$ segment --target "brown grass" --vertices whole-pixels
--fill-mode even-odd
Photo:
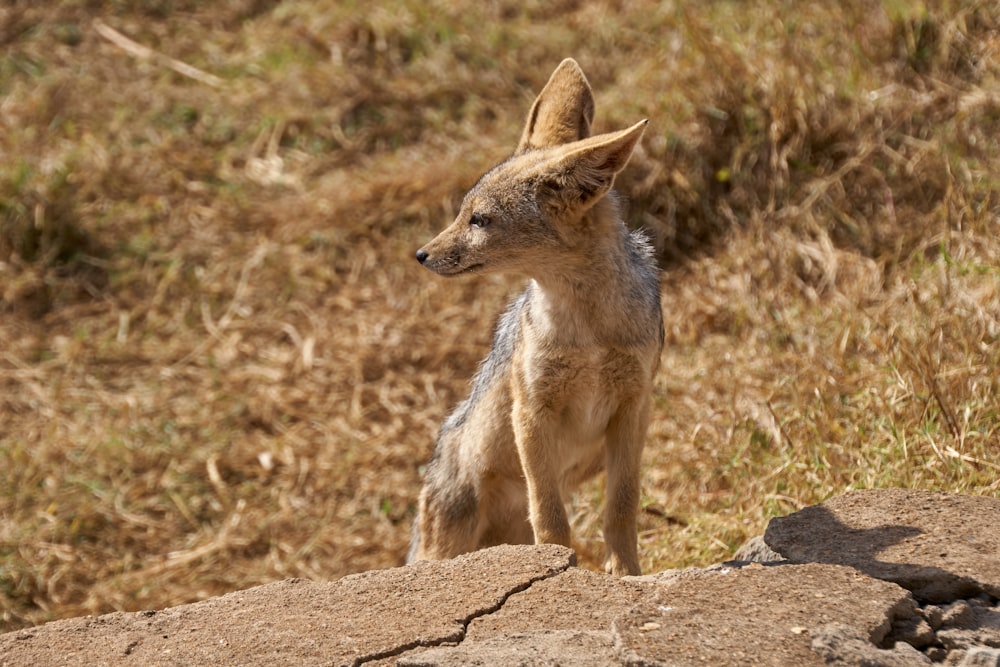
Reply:
[[[1000,496],[1000,145],[1000,15],[994,3],[780,3],[750,12],[743,3],[718,2],[696,9],[646,3],[400,3],[392,12],[335,2],[62,1],[6,3],[0,16],[0,630],[83,613],[167,606],[290,576],[325,579],[402,562],[420,478],[439,423],[462,394],[489,342],[491,323],[519,281],[497,276],[445,282],[419,269],[411,252],[449,220],[465,187],[512,146],[531,98],[561,57],[576,56],[596,87],[599,131],[650,117],[650,131],[618,187],[629,199],[629,223],[652,230],[662,254],[667,339],[645,464],[641,551],[645,570],[718,561],[765,526],[769,518],[856,487],[904,486]],[[599,563],[601,484],[595,481],[572,499],[572,514],[583,563]],[[153,52],[122,48],[101,24]]]

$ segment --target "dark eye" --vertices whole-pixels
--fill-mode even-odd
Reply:
[[[470,226],[481,229],[489,225],[491,221],[488,217],[477,213],[472,215],[469,221]]]

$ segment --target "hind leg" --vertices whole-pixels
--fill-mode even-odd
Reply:
[[[482,531],[478,499],[475,490],[471,485],[453,482],[443,487],[435,484],[429,479],[422,490],[418,504],[418,511],[414,526],[411,547],[407,561],[447,559],[476,549]]]
[[[485,548],[502,544],[534,544],[534,537],[532,528],[526,514],[522,517],[507,517],[504,521],[495,523],[488,523],[476,548]]]
[[[527,492],[523,482],[508,479],[506,480],[494,480],[493,488],[482,494],[481,504],[484,526],[477,548],[482,548],[503,544],[534,544],[534,533],[528,517]]]

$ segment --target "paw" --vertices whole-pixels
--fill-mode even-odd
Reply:
[[[612,554],[605,562],[604,567],[606,573],[619,577],[624,576],[636,576],[642,574],[636,558],[624,559]]]

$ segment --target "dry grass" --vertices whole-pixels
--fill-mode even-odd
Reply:
[[[439,423],[463,392],[489,341],[491,322],[519,281],[495,277],[445,282],[419,269],[411,252],[448,220],[465,187],[514,144],[530,100],[561,57],[575,55],[597,90],[599,131],[650,117],[650,131],[619,187],[630,198],[629,222],[653,230],[664,258],[663,297],[668,333],[645,466],[641,549],[646,570],[719,561],[773,517],[855,487],[905,486],[1000,496],[1000,144],[1000,15],[994,3],[780,3],[750,12],[740,2],[714,2],[697,9],[641,2],[479,3],[402,2],[392,12],[338,2],[67,0],[6,3],[0,20],[0,630],[83,613],[167,606],[289,576],[323,579],[402,562],[420,476]],[[602,549],[596,515],[604,492],[597,481],[573,498],[573,516],[584,563],[596,564]],[[155,52],[123,48],[101,25]]]

